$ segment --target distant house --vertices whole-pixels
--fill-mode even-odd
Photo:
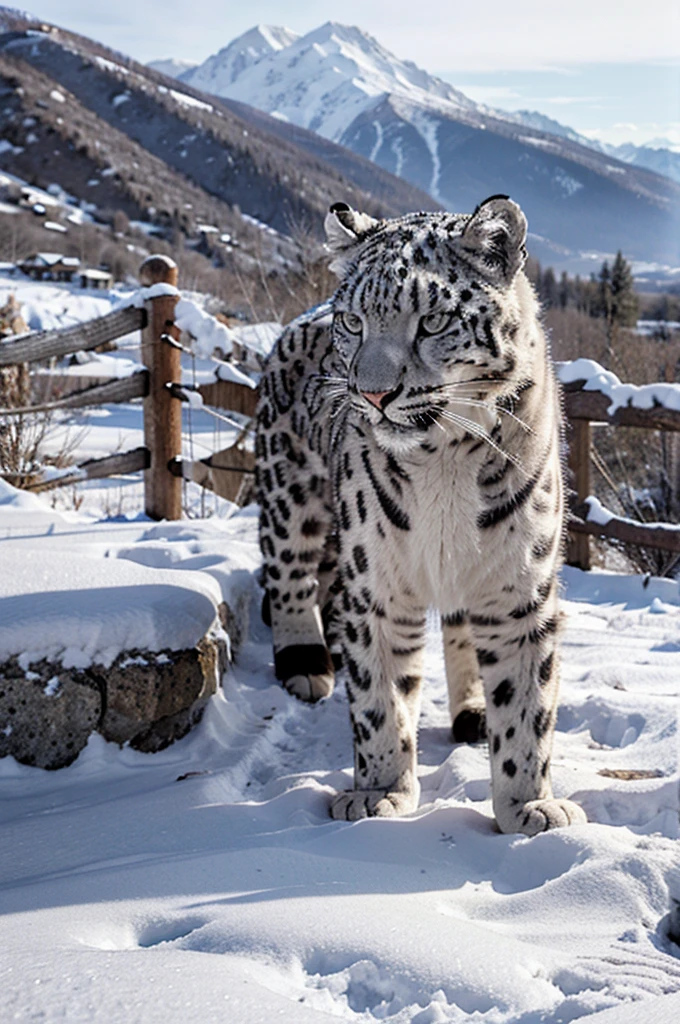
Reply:
[[[80,260],[76,257],[65,256],[58,253],[42,252],[33,254],[18,264],[20,270],[28,276],[36,280],[66,281],[70,282],[75,274],[80,270]]]
[[[79,275],[82,288],[103,290],[110,289],[113,285],[113,276],[109,271],[100,269],[83,269]]]

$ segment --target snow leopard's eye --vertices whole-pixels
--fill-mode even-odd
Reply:
[[[355,335],[361,335],[363,328],[363,321],[359,315],[349,312],[337,312],[336,317],[339,324],[349,333]]]
[[[440,333],[448,327],[453,317],[453,313],[449,312],[439,312],[426,315],[421,318],[420,327],[423,334],[430,335],[435,335]]]

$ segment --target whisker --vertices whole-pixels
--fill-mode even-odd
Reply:
[[[488,409],[493,412],[510,417],[514,421],[529,434],[535,435],[534,429],[526,423],[519,417],[509,410],[501,407],[488,405],[485,401],[472,399],[452,397],[448,401],[462,403],[475,407],[479,407]]]
[[[347,379],[343,377],[321,374],[314,374],[313,378],[324,383],[331,383],[340,384],[346,387],[347,385]]]
[[[517,458],[500,447],[482,427],[467,418],[454,413],[449,410],[441,410],[440,415],[445,419],[456,425],[461,427],[471,434],[486,442],[491,448],[504,458],[511,462],[517,469],[524,473],[521,463]]]
[[[439,391],[467,386],[477,384],[484,384],[489,385],[499,383],[508,383],[505,378],[490,377],[486,376],[482,376],[459,381],[454,381],[432,386],[426,390],[429,392]]]
[[[349,413],[350,407],[349,402],[343,402],[331,418],[331,427],[329,439],[330,450],[333,450],[337,442],[339,436],[345,425],[346,420]],[[344,416],[339,415],[344,412]]]
[[[337,407],[330,415],[330,419],[335,419],[340,412],[346,407],[347,403],[343,401],[337,403]]]

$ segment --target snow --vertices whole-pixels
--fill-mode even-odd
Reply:
[[[67,233],[67,228],[63,225],[58,222],[50,221],[43,221],[43,228],[49,230],[60,233]]]
[[[213,353],[215,349],[221,349],[226,355],[232,351],[233,337],[232,333],[228,327],[204,311],[195,303],[187,299],[180,299],[177,304],[175,312],[175,322],[180,329],[188,332],[195,339],[194,348],[197,354],[208,359]]]
[[[419,737],[421,806],[405,819],[333,822],[327,814],[331,792],[351,785],[351,731],[342,674],[333,697],[313,707],[294,701],[273,678],[270,631],[259,620],[257,509],[220,504],[212,517],[154,524],[134,506],[114,519],[104,516],[108,482],[90,481],[81,511],[52,507],[52,500],[0,485],[0,659],[14,651],[27,672],[32,658],[49,655],[57,665],[46,685],[59,701],[59,667],[109,661],[124,651],[178,649],[209,629],[220,601],[252,596],[246,641],[196,730],[159,754],[145,754],[107,743],[96,733],[72,766],[52,773],[0,759],[0,932],[3,1021],[68,1020],[70,1024],[205,1024],[206,1020],[245,1024],[388,1021],[392,1024],[567,1024],[672,1024],[680,1013],[680,950],[666,935],[670,896],[679,897],[677,698],[680,651],[680,585],[674,580],[564,569],[565,626],[562,695],[556,731],[553,777],[558,795],[573,795],[588,813],[589,825],[528,837],[498,834],[492,825],[487,747],[450,744],[440,635],[432,617],[426,657],[426,685]],[[122,406],[80,412],[74,422],[90,424],[90,447],[113,451],[123,430],[140,431],[138,407]],[[64,286],[21,285],[13,279],[5,284],[39,316],[38,289],[45,289],[44,320],[72,321],[84,297]],[[112,308],[117,294],[101,293],[95,300]],[[132,337],[122,359],[137,352]]]
[[[590,496],[585,499],[588,505],[587,521],[589,521],[603,526],[608,524],[614,518],[616,518],[614,513],[609,510],[594,496]]]
[[[185,93],[170,89],[169,93],[175,101],[181,105],[209,112],[213,112],[214,108],[212,105],[198,99]]]
[[[219,362],[216,368],[216,375],[218,379],[240,384],[254,390],[257,386],[255,381],[232,364],[224,362]]]
[[[613,372],[605,370],[601,365],[590,359],[581,358],[571,362],[557,363],[558,377],[563,384],[584,380],[583,389],[587,391],[599,391],[611,400],[607,412],[612,415],[617,409],[627,406],[643,409],[650,409],[657,406],[680,411],[680,385],[671,383],[657,383],[639,386],[621,382]]]
[[[584,499],[588,506],[588,510],[586,520],[604,526],[608,524],[612,519],[618,519],[616,521],[638,527],[641,525],[640,521],[626,517],[618,516],[601,503],[595,496],[589,496]],[[657,529],[677,532],[678,528],[676,524],[663,521],[654,521],[650,522],[645,522],[645,526]]]
[[[2,555],[0,646],[0,663],[17,654],[25,665],[45,658],[63,664],[64,668],[84,668],[94,663],[109,666],[124,650],[181,650],[193,647],[214,625],[223,596],[216,572],[226,581],[230,559],[217,542],[195,530],[191,542],[184,528],[182,540],[169,547],[168,538],[179,534],[174,526],[154,530],[147,524],[122,529],[96,530],[89,521],[62,514],[40,516],[34,506],[30,522],[21,514],[21,537],[16,537],[16,517],[12,512],[11,501],[1,503],[5,533]],[[214,572],[192,570],[199,549],[202,563],[210,556]],[[0,493],[7,497],[8,484],[2,483]],[[35,563],[31,572],[26,571],[27,559]]]
[[[196,67],[196,62],[182,59],[167,58],[165,59],[155,60],[148,62],[147,66],[157,71],[170,77],[178,77],[192,68]]]
[[[263,356],[267,356],[281,333],[283,327],[280,323],[272,321],[255,324],[248,324],[231,328],[235,341],[251,351]]]
[[[183,72],[181,78],[196,87],[209,93],[218,94],[217,88],[225,82],[230,83],[248,67],[264,57],[291,44],[299,37],[288,29],[259,25],[250,30],[201,64]]]
[[[668,881],[678,869],[675,705],[680,629],[680,593],[673,582],[565,570],[566,633],[563,699],[556,739],[555,782],[559,793],[577,793],[592,823],[532,838],[499,835],[492,829],[486,749],[449,745],[441,651],[435,628],[427,657],[428,684],[420,732],[422,806],[406,819],[337,823],[327,817],[330,792],[350,782],[351,738],[344,688],[317,707],[296,703],[273,679],[268,632],[253,613],[249,638],[197,730],[165,751],[148,756],[93,738],[73,766],[55,773],[0,761],[3,844],[0,859],[5,1019],[202,1024],[205,1020],[318,1022],[387,1020],[399,1024],[474,1021],[500,1024],[582,1020],[611,1024],[647,1020],[668,1024],[680,1007],[680,964],[662,929],[668,906]],[[122,619],[98,623],[110,643],[138,643],[134,619],[144,604],[144,588],[189,587],[207,611],[194,630],[202,629],[227,585],[256,588],[256,509],[246,509],[222,520],[153,524],[143,520],[113,522],[55,513],[46,502],[4,486],[0,496],[0,559],[24,563],[10,574],[21,593],[36,596],[33,634],[15,617],[4,628],[15,650],[32,635],[52,636],[50,615],[39,629],[42,573],[62,566],[59,598],[65,641],[82,645],[99,613],[90,596],[108,578]],[[155,638],[158,646],[185,629],[177,602],[155,603],[169,633]],[[646,768],[650,777],[625,781],[599,772]]]

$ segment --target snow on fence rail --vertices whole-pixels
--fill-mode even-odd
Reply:
[[[131,305],[80,325],[23,336],[0,344],[0,368],[37,362],[99,347],[140,328],[142,332],[142,362],[145,368],[123,379],[85,388],[63,397],[37,405],[0,409],[0,416],[7,417],[52,410],[81,408],[111,402],[124,402],[140,397],[144,400],[144,447],[94,460],[43,477],[30,488],[41,491],[85,480],[144,470],[145,511],[153,519],[180,519],[182,515],[182,478],[199,478],[204,485],[215,486],[214,471],[243,474],[252,470],[252,452],[234,451],[232,467],[221,452],[196,468],[182,463],[181,401],[186,397],[182,388],[179,337],[181,324],[191,330],[201,318],[203,334],[228,343],[228,329],[180,298],[177,288],[177,266],[165,256],[150,256],[140,267],[141,288]],[[250,416],[254,414],[256,399],[255,384],[235,369],[227,377],[196,388],[201,402]],[[4,474],[11,483],[12,474]]]
[[[639,523],[625,517],[619,517],[604,508],[591,494],[590,461],[592,423],[623,427],[632,427],[671,432],[674,439],[674,478],[672,485],[674,496],[680,500],[680,384],[659,383],[642,386],[622,384],[615,375],[591,360],[580,359],[558,365],[558,375],[564,390],[565,408],[568,424],[569,467],[573,476],[574,490],[569,527],[570,535],[567,562],[583,569],[590,569],[590,535],[601,536],[642,547],[652,547],[680,554],[680,526],[664,523]]]
[[[196,351],[209,356],[216,344],[229,352],[232,335],[228,328],[179,296],[176,265],[165,256],[150,256],[140,267],[141,288],[129,306],[83,324],[19,338],[0,344],[0,367],[38,361],[96,347],[141,328],[143,369],[124,379],[101,384],[37,406],[0,410],[1,416],[55,409],[76,408],[143,397],[145,447],[95,460],[43,478],[31,489],[42,490],[92,478],[144,470],[145,511],[153,519],[180,519],[182,514],[181,489],[183,479],[191,479],[205,487],[218,489],[217,480],[231,479],[224,496],[234,496],[243,477],[254,470],[254,454],[237,445],[192,464],[182,460],[181,402],[212,406],[253,417],[257,396],[254,384],[231,364],[223,363],[216,381],[191,388],[181,383],[179,329],[184,329],[198,338]],[[668,431],[680,442],[680,385],[659,383],[640,387],[624,383],[593,361],[581,359],[557,366],[565,394],[565,410],[568,421],[569,465],[574,477],[575,491],[571,509],[569,563],[590,568],[589,535],[599,535],[645,547],[654,547],[680,553],[680,527],[667,524],[641,524],[605,511],[590,494],[590,451],[592,422]],[[678,443],[676,463],[676,489],[680,488],[680,447]]]

